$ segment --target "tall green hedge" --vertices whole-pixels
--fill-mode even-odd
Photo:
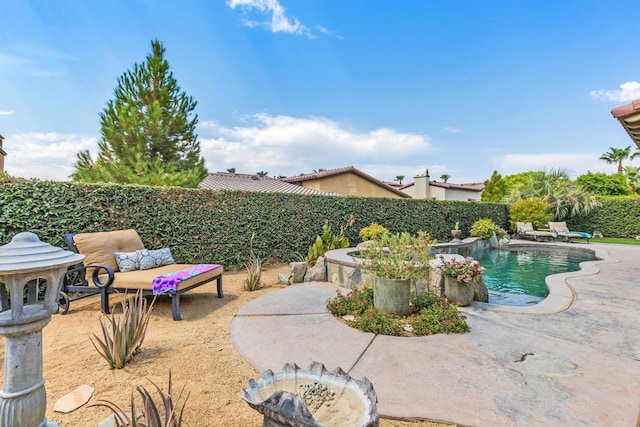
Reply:
[[[241,265],[248,259],[251,236],[255,233],[253,249],[257,255],[289,261],[297,258],[298,254],[305,254],[326,220],[337,233],[351,213],[355,216],[354,226],[345,231],[353,246],[359,242],[358,231],[373,222],[384,225],[393,232],[406,231],[414,233],[423,230],[442,240],[451,240],[450,231],[457,220],[467,237],[474,220],[487,217],[503,227],[507,225],[507,208],[504,204],[450,201],[353,197],[309,196],[277,193],[221,192],[210,190],[161,187],[108,185],[92,185],[8,178],[0,178],[0,244],[6,244],[19,231],[35,232],[43,241],[64,247],[63,236],[65,232],[89,232],[136,228],[147,248],[170,247],[178,262],[194,263],[217,262],[226,265]]]
[[[640,235],[640,197],[634,196],[627,197],[600,197],[599,200],[603,205],[589,215],[582,217],[573,218],[567,221],[568,228],[571,230],[589,232],[600,231],[606,237],[625,237],[630,238]]]

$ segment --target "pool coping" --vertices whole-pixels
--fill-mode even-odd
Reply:
[[[520,314],[552,314],[561,312],[569,309],[575,300],[576,294],[573,288],[568,283],[568,279],[596,274],[600,271],[597,265],[603,263],[620,262],[611,256],[608,251],[598,246],[580,242],[567,243],[563,242],[533,242],[529,240],[512,239],[507,246],[520,248],[527,247],[563,247],[593,252],[598,260],[580,262],[580,270],[572,272],[554,274],[546,277],[545,283],[549,293],[544,299],[535,305],[525,306],[514,306],[493,304],[475,301],[468,307],[460,307],[460,311],[471,310],[484,310],[496,312]],[[343,249],[334,250],[326,256],[325,262],[336,261],[340,264],[350,267],[356,267],[360,264],[347,254],[356,250],[352,247]]]

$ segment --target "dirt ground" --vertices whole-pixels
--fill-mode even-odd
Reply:
[[[153,387],[149,379],[166,391],[169,369],[172,373],[174,392],[183,388],[190,394],[185,409],[183,425],[191,427],[202,426],[262,426],[262,416],[247,405],[240,397],[240,392],[250,378],[259,379],[259,373],[236,352],[230,339],[230,326],[235,312],[248,301],[281,288],[277,281],[277,274],[289,271],[288,266],[273,266],[262,275],[266,286],[256,291],[250,292],[243,290],[244,272],[226,272],[223,281],[225,298],[219,300],[215,295],[215,283],[209,283],[181,296],[182,322],[172,321],[170,298],[161,298],[156,301],[146,337],[141,350],[128,365],[119,370],[111,370],[105,360],[100,357],[90,342],[91,333],[99,334],[99,297],[96,296],[72,302],[67,315],[56,314],[43,332],[43,370],[46,380],[48,420],[62,426],[95,426],[111,412],[105,408],[84,406],[70,413],[64,414],[52,411],[55,400],[85,383],[96,388],[89,404],[101,399],[110,400],[129,410],[131,393],[135,386],[141,385],[151,391]],[[422,421],[413,422],[381,419],[381,426],[442,426],[449,425]],[[4,364],[4,339],[0,338],[0,356]],[[111,303],[117,303],[118,299],[114,297]]]

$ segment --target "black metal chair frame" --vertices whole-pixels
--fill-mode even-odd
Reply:
[[[61,292],[59,305],[64,315],[69,311],[70,302],[95,295],[100,294],[101,298],[101,310],[106,314],[110,314],[109,303],[109,294],[114,293],[121,293],[132,289],[119,289],[112,286],[115,277],[113,269],[107,265],[98,264],[86,265],[80,263],[69,267],[65,276]],[[218,298],[223,298],[222,278],[223,274],[218,275],[218,276],[200,281],[188,287],[181,289],[170,295],[172,300],[172,314],[175,321],[182,320],[180,313],[180,295],[190,290],[207,283],[215,279],[217,283],[217,294]],[[65,233],[64,239],[68,249],[76,253],[79,253],[73,239],[76,233]],[[95,286],[90,285],[86,279],[86,273],[87,269],[93,269],[91,280]],[[76,293],[85,294],[73,298],[69,298],[69,293]],[[153,295],[153,291],[149,290],[141,290],[144,295]],[[104,284],[99,276],[107,274],[107,280]]]

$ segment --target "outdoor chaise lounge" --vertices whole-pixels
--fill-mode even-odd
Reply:
[[[552,232],[556,233],[558,237],[564,237],[569,243],[572,239],[576,238],[581,239],[586,239],[588,244],[592,236],[591,234],[584,232],[569,231],[566,222],[549,222],[549,228]]]
[[[135,292],[139,290],[146,295],[164,294],[171,295],[173,320],[181,320],[180,309],[180,294],[215,280],[217,284],[217,296],[223,299],[222,281],[223,267],[216,264],[176,264],[169,249],[147,250],[135,229],[116,231],[74,234],[70,233],[65,234],[65,241],[69,249],[86,256],[83,263],[70,267],[65,278],[60,298],[60,306],[64,315],[69,309],[69,301],[68,293],[80,293],[101,295],[101,308],[104,313],[109,313],[109,294],[116,292]]]
[[[533,226],[531,222],[516,222],[517,232],[517,238],[530,238],[536,241],[547,240],[553,240],[556,238],[556,234],[554,232],[541,230],[534,230]]]

